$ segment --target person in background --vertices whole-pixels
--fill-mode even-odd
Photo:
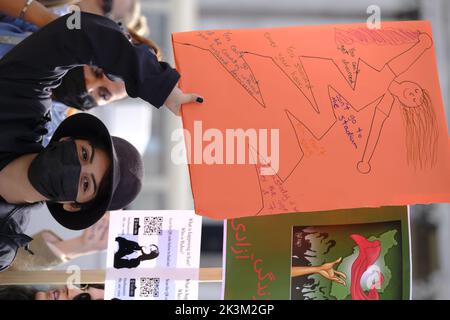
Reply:
[[[132,30],[137,34],[144,37],[149,35],[149,30],[146,17],[141,14],[141,2],[138,0],[37,0],[42,4],[49,9],[60,16],[69,13],[70,7],[72,5],[77,5],[81,11],[95,14],[105,16],[114,21],[120,21],[128,28]]]
[[[92,226],[84,230],[81,235],[67,240],[61,238],[53,232],[49,230],[43,230],[32,236],[33,240],[29,245],[29,249],[36,254],[31,255],[22,248],[20,248],[14,261],[9,270],[14,271],[30,271],[47,270],[52,269],[73,259],[98,252],[106,249],[108,240],[109,211],[99,221]]]
[[[149,34],[146,18],[141,14],[140,1],[136,0],[123,0],[119,1],[101,0],[66,1],[62,0],[52,1],[27,1],[22,11],[18,11],[20,1],[12,3],[6,0],[0,0],[0,13],[6,13],[0,16],[0,58],[27,36],[55,19],[60,15],[71,13],[70,6],[76,4],[82,11],[106,16],[116,21],[121,20],[127,27],[125,31],[133,44],[144,45],[161,61],[161,52],[157,44],[150,39],[143,37]],[[50,110],[51,121],[47,123],[48,133],[44,136],[43,145],[47,145],[55,129],[66,117],[75,113],[79,110],[84,111],[103,105],[126,98],[127,94],[124,83],[121,79],[107,74],[99,67],[86,65],[73,68],[67,72],[60,85],[53,89],[53,106]],[[179,106],[173,106],[167,103],[166,107],[176,115],[180,115]],[[47,8],[40,4],[44,4]]]
[[[23,0],[27,9],[23,15],[19,5],[6,0],[0,0],[0,11],[8,16],[1,17],[0,21],[14,25],[23,31],[22,38],[44,26],[61,15],[72,13],[69,6],[75,4],[80,7],[81,11],[109,17],[114,21],[122,21],[128,27],[123,30],[133,44],[146,45],[161,61],[161,52],[159,46],[150,39],[145,37],[149,32],[145,17],[140,14],[140,2],[136,0],[106,1],[92,1],[88,0],[80,1],[33,1],[29,3]],[[96,106],[105,104],[125,98],[127,96],[124,83],[116,77],[104,73],[102,69],[96,66],[86,66],[71,69],[67,74],[69,80],[67,86],[78,89],[80,102],[72,98],[64,100],[67,91],[64,79],[58,88],[53,89],[56,100],[60,101],[81,110],[86,110]],[[81,82],[83,77],[85,81],[84,96],[75,82]],[[50,7],[46,9],[40,2]]]
[[[5,300],[104,300],[104,285],[100,284],[88,284],[86,285],[82,285],[78,287],[74,286],[70,288],[66,286],[59,288],[46,290],[42,290],[29,286],[0,286],[0,301]]]

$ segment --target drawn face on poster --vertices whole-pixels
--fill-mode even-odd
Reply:
[[[346,299],[363,300],[402,299],[402,260],[401,230],[399,220],[379,223],[357,224],[344,226],[294,226],[292,234],[291,287],[291,300],[312,300],[319,299],[342,300]]]

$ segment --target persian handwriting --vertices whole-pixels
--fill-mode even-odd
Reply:
[[[254,76],[250,67],[247,63],[240,48],[237,47],[233,42],[232,32],[228,32],[222,33],[214,31],[209,31],[207,32],[198,32],[196,36],[205,41],[204,48],[210,51],[213,55],[230,74],[234,78],[238,81],[245,90],[262,105],[264,106],[264,102],[257,81]]]
[[[271,271],[264,270],[263,259],[256,257],[252,249],[252,244],[247,240],[247,236],[245,235],[246,227],[244,223],[236,223],[236,218],[229,221],[234,234],[232,237],[234,241],[230,245],[230,249],[235,259],[244,262],[246,259],[250,264],[251,269],[256,277],[256,284],[255,293],[252,297],[252,299],[266,299],[268,300],[271,295],[270,288],[270,283],[276,279],[275,274]]]

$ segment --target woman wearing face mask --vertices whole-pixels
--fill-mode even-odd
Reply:
[[[80,66],[69,70],[59,86],[53,89],[53,97],[55,101],[61,102],[68,106],[84,111],[99,105],[103,105],[127,97],[124,83],[121,81],[113,81],[104,75],[101,69],[90,66]],[[20,7],[21,1],[15,2],[0,0],[0,57],[2,57],[16,45],[31,34],[35,32],[57,18],[58,16],[50,10],[37,3],[33,2],[29,3],[24,1],[24,7]],[[25,14],[21,14],[21,9],[27,8]],[[66,13],[71,13],[68,9]]]
[[[87,228],[101,218],[105,211],[123,208],[133,200],[141,188],[142,170],[142,161],[137,151],[126,141],[110,136],[106,128],[100,120],[88,114],[77,114],[66,119],[56,130],[48,147],[44,149],[41,143],[42,135],[46,133],[45,124],[48,120],[46,115],[51,104],[51,89],[57,86],[66,71],[77,65],[92,63],[122,78],[131,97],[140,97],[158,107],[170,100],[176,104],[191,100],[182,100],[187,96],[174,89],[180,75],[166,64],[160,64],[146,47],[132,45],[114,22],[103,17],[81,13],[82,29],[67,29],[65,17],[59,18],[21,42],[0,61],[0,218],[20,211],[24,221],[28,214],[26,205],[45,201],[51,213],[60,224],[74,230]],[[15,254],[11,254],[3,264],[4,270],[14,258]],[[24,246],[30,239],[22,236],[19,244]],[[16,233],[23,232],[21,227]]]
[[[52,89],[54,98],[58,101],[81,110],[87,110],[93,107],[106,104],[127,97],[127,92],[125,84],[120,77],[115,77],[111,74],[105,73],[103,69],[92,64],[90,65],[75,67],[67,71],[59,86]],[[0,0],[0,28],[2,23],[6,29],[4,36],[0,31],[0,56],[4,55],[15,45],[19,43],[31,33],[55,20],[58,16],[38,2],[33,0],[22,0],[15,2]],[[113,19],[125,19],[127,26],[124,30],[131,43],[137,45],[146,46],[149,53],[153,54],[155,59],[160,61],[161,55],[159,47],[150,39],[143,37],[147,29],[138,26],[144,23],[137,23],[140,11],[139,1],[123,1],[113,5],[112,1],[105,1],[110,11],[102,11],[101,1],[42,1],[48,5],[60,3],[77,4],[83,12],[98,14],[109,16]],[[175,86],[170,95],[166,97],[165,106],[174,113],[178,115],[181,104],[196,101],[201,101],[197,95],[189,94],[184,94]],[[161,67],[167,67],[167,63],[161,62]],[[159,104],[154,107],[160,108]]]
[[[102,122],[92,115],[81,113],[65,119],[55,132],[49,146],[29,153],[25,150],[39,149],[38,143],[21,141],[16,144],[24,154],[17,156],[17,153],[7,152],[0,153],[0,216],[4,218],[10,215],[20,214],[23,219],[19,235],[23,232],[29,213],[32,208],[31,204],[45,201],[52,216],[62,225],[70,229],[77,230],[85,229],[99,220],[107,210],[118,210],[128,205],[140,191],[143,174],[142,161],[138,152],[133,146],[121,138],[111,137]],[[8,267],[14,257],[0,257],[0,269]],[[14,239],[14,232],[8,232],[11,236],[9,240]],[[0,238],[0,250],[3,243]]]
[[[140,13],[140,2],[133,0],[121,5],[117,3],[112,6],[107,6],[113,14],[110,14],[106,11],[102,12],[101,2],[79,1],[42,1],[45,5],[53,7],[63,5],[55,14],[55,9],[49,10],[36,1],[29,2],[22,0],[15,2],[0,0],[0,54],[0,58],[29,35],[57,18],[57,14],[63,14],[70,13],[69,5],[76,4],[83,11],[110,16],[113,20],[121,20],[128,28],[129,37],[135,45],[146,45],[152,53],[161,61],[160,49],[152,40],[143,37],[148,30],[145,18]],[[52,90],[53,103],[50,109],[50,121],[45,125],[48,132],[43,138],[43,145],[46,146],[57,126],[70,114],[77,113],[76,109],[84,111],[119,100],[126,98],[127,94],[124,82],[105,73],[101,68],[89,65],[75,67],[67,71],[59,86]],[[180,115],[180,105],[172,101],[175,99],[168,99],[166,105],[175,114]],[[183,98],[185,102],[196,97],[192,95],[184,95],[177,87],[171,95]],[[6,12],[9,16],[1,14]],[[94,3],[99,7],[93,7]]]

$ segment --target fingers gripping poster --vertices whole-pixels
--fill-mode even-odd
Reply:
[[[202,105],[183,105],[182,112],[186,149],[196,213],[216,218],[229,218],[284,213],[450,201],[450,170],[448,136],[436,65],[431,26],[425,21],[408,22],[384,22],[379,30],[370,30],[363,24],[295,27],[268,29],[199,31],[173,34],[176,65],[183,76],[180,85],[183,90],[200,93],[205,97]]]

